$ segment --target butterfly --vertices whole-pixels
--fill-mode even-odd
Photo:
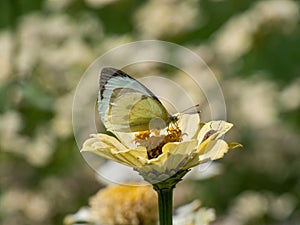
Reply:
[[[159,99],[146,87],[141,83],[124,72],[114,68],[106,67],[101,70],[99,85],[98,108],[101,119],[107,130],[114,132],[114,131],[121,132],[138,132],[155,129],[159,130],[168,127],[170,123],[175,123],[178,119],[178,115],[170,115]]]

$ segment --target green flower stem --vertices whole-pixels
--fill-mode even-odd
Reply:
[[[176,185],[189,170],[182,170],[177,173],[166,180],[159,183],[153,184],[153,189],[157,192],[158,196],[159,217],[160,225],[172,225],[172,221],[173,203],[173,191]]]
[[[160,225],[172,225],[172,219],[173,201],[173,191],[174,187],[170,187],[172,188],[168,188],[158,189],[156,190],[158,195],[158,201],[159,213],[159,217]]]

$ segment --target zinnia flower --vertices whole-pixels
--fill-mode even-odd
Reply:
[[[173,177],[181,178],[192,168],[202,163],[221,158],[231,149],[241,146],[240,144],[235,142],[229,143],[225,142],[222,138],[225,133],[234,125],[224,121],[212,121],[205,123],[200,122],[199,114],[178,114],[178,121],[170,124],[166,129],[160,130],[149,130],[141,132],[128,133],[114,132],[115,137],[103,133],[93,134],[83,145],[82,152],[92,152],[105,158],[110,159],[131,167],[142,175],[144,179],[150,183],[155,184],[159,183]]]
[[[157,211],[158,207],[157,202],[157,195],[151,186],[139,186],[132,184],[134,186],[118,185],[109,186],[98,191],[95,195],[90,198],[89,205],[82,207],[77,213],[67,215],[64,219],[64,225],[71,225],[82,224],[87,225],[114,225],[119,224],[142,225],[140,224],[154,225],[158,225],[158,215]],[[174,225],[207,225],[216,219],[215,209],[203,207],[198,199],[188,204],[181,206],[174,211],[173,218]]]

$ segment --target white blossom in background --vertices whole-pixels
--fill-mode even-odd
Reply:
[[[120,1],[121,0],[85,0],[86,4],[91,7],[96,8],[100,8],[107,5]]]
[[[35,67],[35,72],[33,76],[37,77],[40,84],[46,90],[52,92],[59,90],[69,90],[75,86],[83,72],[100,52],[94,52],[95,50],[85,42],[85,38],[101,39],[103,36],[101,25],[92,16],[82,16],[75,22],[69,17],[63,14],[58,14],[54,16],[46,16],[39,13],[34,13],[26,16],[22,21],[20,25],[20,53],[17,59],[17,66],[20,76],[28,76]]]
[[[44,53],[45,49],[50,47],[55,46],[55,43],[62,42],[72,35],[70,34],[75,34],[74,27],[69,19],[64,15],[52,17],[47,17],[41,14],[37,13],[33,13],[25,16],[21,22],[19,31],[20,53],[17,59],[18,67],[20,74],[26,74],[30,73],[33,67],[38,63],[39,59]],[[51,45],[44,45],[48,43]]]
[[[0,117],[0,136],[1,140],[3,137],[3,140],[2,139],[1,144],[4,139],[11,139],[17,135],[17,134],[21,129],[23,125],[21,116],[18,112],[14,111],[8,111],[4,114],[1,114]]]
[[[295,209],[297,202],[295,197],[288,193],[277,196],[272,193],[268,192],[264,193],[252,191],[245,191],[238,196],[233,203],[229,210],[229,214],[218,222],[218,225],[240,225],[249,224],[254,221],[256,221],[263,218],[267,215],[272,217],[278,220],[284,220],[288,218]]]
[[[77,0],[46,0],[44,4],[46,8],[57,11],[66,9],[67,8],[73,3]]]
[[[34,192],[24,189],[18,189],[14,188],[2,193],[0,200],[0,206],[2,213],[4,213],[1,221],[4,224],[17,224],[16,221],[29,220],[35,223],[42,223],[47,220],[48,220],[51,214],[51,204],[49,200],[45,196],[40,193]]]
[[[139,31],[141,36],[149,38],[172,37],[191,30],[197,27],[200,23],[200,14],[199,1],[195,0],[179,1],[181,0],[150,0],[143,5],[140,9],[138,9],[135,15],[135,23]]]
[[[23,124],[21,115],[14,111],[9,111],[4,114],[0,116],[0,148],[5,151],[19,156],[27,160],[31,165],[36,166],[44,166],[49,160],[54,152],[55,143],[54,140],[53,133],[49,132],[49,127],[46,126],[36,130],[36,134],[32,137],[26,136],[21,134]]]
[[[41,70],[47,72],[47,76],[43,76],[40,80],[41,84],[44,84],[46,90],[54,91],[58,89],[63,90],[67,90],[75,87],[79,80],[81,75],[78,71],[84,71],[84,65],[88,65],[94,58],[90,48],[80,39],[73,38],[59,47],[45,49],[43,54],[40,58],[41,62],[40,66]]]
[[[43,126],[38,128],[34,137],[23,149],[25,156],[25,157],[31,165],[39,167],[47,164],[51,158],[54,152],[55,148],[55,140],[53,135],[55,135],[53,133],[49,133],[49,126],[45,125]]]
[[[254,128],[263,128],[272,126],[278,122],[278,106],[277,102],[278,94],[277,86],[274,83],[259,77],[263,74],[257,74],[257,76],[254,75],[253,78],[245,80],[241,79],[232,79],[227,82],[229,83],[224,83],[229,96],[231,97],[231,101],[226,102],[231,108],[230,112],[238,122],[241,125],[245,125],[250,126]]]
[[[211,208],[207,208],[201,207],[201,202],[198,200],[194,200],[194,201],[190,203],[180,207],[176,209],[175,214],[173,217],[173,224],[176,225],[208,225],[216,219],[215,210]]]
[[[107,35],[102,41],[100,46],[99,47],[98,51],[101,52],[106,52],[118,47],[122,46],[121,45],[129,43],[134,41],[134,40],[130,35],[126,34],[123,35],[113,36],[111,36]],[[124,57],[123,55],[119,57]]]
[[[300,77],[292,82],[279,93],[279,100],[283,110],[295,110],[300,107]]]
[[[0,86],[2,86],[9,78],[11,74],[12,70],[12,60],[13,42],[12,36],[10,32],[6,31],[1,31],[0,34],[0,69]]]
[[[74,96],[73,93],[69,93],[65,95],[57,99],[58,100],[54,103],[54,107],[55,115],[51,122],[51,132],[57,136],[58,137],[62,138],[66,138],[72,135],[73,131],[72,124],[72,112],[70,109],[72,108],[73,100]]]
[[[274,0],[270,1],[260,1],[253,7],[253,12],[258,19],[257,19],[261,28],[265,28],[269,26],[288,34],[297,28],[299,18],[300,14],[300,6],[298,2],[293,0]]]
[[[22,130],[23,123],[21,115],[18,112],[14,111],[8,111],[5,113],[0,115],[0,144],[1,150],[13,153],[19,155],[24,155],[24,147],[26,147],[29,142],[29,138],[25,137],[20,134],[21,128]]]
[[[233,17],[226,22],[215,34],[210,45],[216,52],[220,59],[230,62],[234,61],[241,56],[246,53],[252,48],[255,37],[255,35],[263,30],[266,31],[278,30],[284,33],[289,33],[295,30],[297,26],[300,14],[300,6],[296,1],[288,0],[270,0],[266,1],[259,1],[253,5],[250,9],[239,15]]]

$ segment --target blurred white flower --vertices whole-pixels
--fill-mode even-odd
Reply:
[[[41,65],[40,66],[42,74],[48,74],[40,77],[39,76],[39,81],[46,90],[53,92],[57,90],[69,90],[75,87],[79,80],[81,75],[80,71],[84,71],[86,67],[93,60],[93,55],[89,47],[85,45],[81,39],[76,39],[74,38],[63,44],[59,47],[57,46],[52,48],[44,49],[44,53],[40,58]]]
[[[200,17],[200,13],[199,2],[196,0],[181,1],[177,0],[150,0],[136,12],[135,21],[137,28],[140,32],[142,36],[149,38],[170,37],[178,35],[181,33],[186,32],[194,28],[199,25]]]
[[[260,1],[254,6],[253,11],[262,29],[269,27],[276,29],[278,29],[283,32],[287,32],[288,33],[292,31],[297,27],[300,14],[300,6],[297,1],[289,0],[272,0],[270,1]]]
[[[214,209],[201,207],[200,208],[201,204],[199,200],[194,200],[194,201],[186,205],[182,206],[177,209],[176,208],[175,214],[173,217],[173,224],[176,225],[207,225],[214,221],[216,217]]]
[[[237,215],[237,217],[241,218],[245,221],[247,221],[253,218],[258,218],[265,214],[267,212],[268,204],[267,198],[261,193],[247,191],[238,196],[238,197],[231,208],[231,213]]]
[[[20,74],[25,74],[31,71],[34,65],[36,65],[40,56],[43,55],[45,48],[49,48],[51,46],[55,43],[63,41],[70,37],[73,32],[71,23],[67,17],[68,16],[63,16],[47,17],[42,15],[38,13],[32,13],[24,17],[20,24],[20,53],[17,59],[18,66]]]
[[[297,2],[290,0],[269,0],[265,1],[259,1],[247,11],[239,15],[232,17],[229,21],[224,24],[222,28],[217,31],[212,41],[212,47],[216,50],[216,55],[225,61],[232,62],[250,50],[253,44],[256,34],[263,30],[266,31],[278,30],[284,33],[289,33],[296,29],[300,14],[300,7]]]
[[[240,121],[236,122],[241,125],[242,124],[256,128],[260,128],[275,125],[278,121],[278,111],[277,102],[278,93],[276,85],[272,82],[258,77],[261,75],[258,75],[246,80],[238,79],[232,79],[225,83],[227,92],[230,96],[231,101],[226,103],[231,105],[231,109],[230,113],[237,119]]]
[[[68,225],[70,225],[75,224],[73,225],[79,224],[79,223],[84,225],[91,224],[91,223],[87,221],[91,221],[91,211],[90,207],[85,206],[81,208],[76,212],[76,213],[65,216],[63,224]],[[97,223],[97,225],[102,225],[98,223]]]
[[[4,150],[8,152],[13,153],[25,158],[31,165],[38,166],[42,166],[46,164],[52,155],[54,151],[55,142],[52,133],[49,133],[49,128],[47,125],[37,128],[36,135],[32,138],[20,134],[22,127],[22,118],[18,113],[13,111],[9,111],[0,117],[0,147]]]
[[[272,217],[277,220],[283,220],[287,218],[293,211],[296,207],[297,201],[295,197],[289,194],[284,194],[280,196],[276,196],[272,193],[267,192],[263,193],[252,191],[245,191],[238,196],[231,207],[229,213],[224,219],[220,220],[218,224],[223,225],[244,225],[263,218],[267,215]]]
[[[12,58],[13,44],[13,40],[10,32],[6,31],[1,31],[3,32],[0,32],[0,69],[1,67],[0,74],[0,86],[2,85],[8,80],[12,70]]]
[[[65,138],[69,137],[72,133],[73,132],[72,127],[72,112],[71,110],[73,102],[73,93],[69,93],[67,94],[57,99],[58,100],[54,103],[54,107],[55,115],[51,122],[52,133],[61,138]]]
[[[292,82],[279,93],[279,98],[281,105],[282,106],[284,110],[294,110],[300,107],[300,79],[298,78]]]
[[[100,8],[106,5],[108,5],[115,2],[119,1],[121,0],[85,0],[86,4],[91,7],[98,8]]]
[[[125,35],[112,36],[108,36],[108,35],[101,41],[101,45],[99,47],[99,52],[106,52],[118,47],[119,47],[124,44],[130,43],[130,42],[134,41],[132,37],[129,35],[125,34]],[[122,53],[120,57],[125,57]]]
[[[257,25],[255,19],[249,18],[247,14],[246,15],[242,14],[242,15],[235,16],[223,25],[217,32],[213,38],[212,43],[212,47],[215,51],[217,56],[222,59],[230,62],[235,60],[242,55],[248,52],[248,50],[252,47],[253,37],[253,33],[257,30]]]
[[[22,120],[21,116],[18,112],[14,111],[9,111],[4,114],[0,115],[0,146],[2,150],[15,153],[20,155],[24,155],[25,153],[23,148],[29,143],[29,138],[25,137],[20,134],[20,132],[22,128]]]
[[[46,0],[46,2],[44,3],[47,9],[48,8],[54,10],[61,10],[65,9],[69,6],[74,2],[76,1],[72,0]]]
[[[20,216],[21,211],[24,215],[23,221],[26,219],[32,221],[36,223],[41,223],[46,220],[50,216],[51,212],[51,205],[49,201],[40,193],[33,192],[23,189],[12,189],[2,193],[0,200],[0,207],[2,211],[8,217],[16,217]]]
[[[279,196],[269,195],[269,212],[273,217],[274,218],[278,220],[284,220],[288,218],[293,212],[294,211],[297,204],[297,200],[294,196],[289,193],[285,193]]]
[[[0,138],[6,139],[10,139],[12,137],[16,136],[16,133],[18,133],[22,127],[22,119],[19,113],[15,111],[9,111],[4,114],[1,114],[0,117]]]
[[[80,16],[76,22],[64,14],[58,14],[54,16],[46,16],[39,13],[34,13],[25,16],[20,25],[20,53],[17,59],[17,63],[20,76],[27,76],[34,67],[37,72],[33,74],[38,74],[37,79],[45,90],[52,92],[59,90],[71,90],[77,83],[81,74],[87,67],[95,57],[94,49],[88,45],[85,39],[102,38],[102,28],[95,18],[85,15]]]
[[[55,141],[52,133],[49,133],[49,127],[45,125],[42,127],[38,128],[35,137],[25,146],[21,149],[25,152],[25,156],[31,165],[38,166],[43,166],[48,163],[48,162],[51,158],[51,157],[54,152],[55,148]]]

